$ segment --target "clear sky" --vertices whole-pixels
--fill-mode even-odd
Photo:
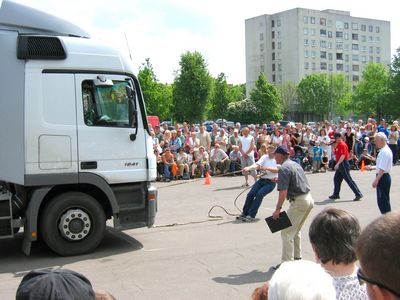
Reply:
[[[127,51],[126,35],[131,52],[134,66],[138,68],[148,57],[153,65],[157,78],[163,82],[172,82],[174,78],[174,71],[178,69],[180,55],[186,51],[199,50],[206,58],[211,74],[216,77],[221,71],[226,74],[230,83],[245,83],[245,19],[264,14],[272,14],[280,11],[299,7],[322,10],[327,9],[349,10],[352,16],[387,20],[391,22],[391,47],[393,56],[396,48],[400,47],[400,2],[395,0],[372,1],[368,0],[337,0],[333,1],[315,0],[282,0],[278,1],[264,0],[248,0],[244,1],[230,0],[77,0],[64,1],[47,0],[13,0],[69,20],[90,32],[94,37],[109,41],[121,48],[122,51]]]

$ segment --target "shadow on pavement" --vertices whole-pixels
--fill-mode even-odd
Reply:
[[[62,267],[65,265],[81,261],[104,258],[100,262],[107,262],[114,259],[110,256],[143,249],[143,246],[139,241],[121,232],[107,226],[104,238],[98,248],[92,253],[78,256],[64,257],[59,256],[50,250],[44,243],[39,241],[32,244],[32,251],[29,257],[24,254],[21,249],[23,234],[18,234],[14,239],[2,240],[0,250],[0,273],[13,273],[15,277],[22,277],[31,270],[35,269],[54,268]]]
[[[220,188],[214,189],[214,191],[221,191],[236,190],[244,190],[244,188],[240,186],[233,186],[235,187]]]
[[[352,200],[339,200],[325,199],[324,201],[314,202],[314,204],[319,206],[331,204],[337,203],[336,204],[344,203],[348,202],[348,203],[352,202],[356,202]]]
[[[241,285],[255,283],[264,283],[270,280],[272,276],[275,271],[272,266],[267,272],[262,272],[258,270],[254,270],[250,272],[241,274],[233,275],[229,275],[225,277],[217,277],[213,278],[214,281],[218,283],[228,284],[233,285]]]

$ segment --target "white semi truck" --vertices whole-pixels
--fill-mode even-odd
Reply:
[[[107,219],[112,219],[114,227],[120,230],[153,226],[157,208],[157,190],[150,184],[156,178],[156,162],[148,127],[144,102],[138,80],[133,74],[131,63],[119,50],[91,39],[88,33],[69,22],[23,5],[4,0],[0,9],[0,177],[1,184],[0,203],[0,238],[13,238],[20,227],[24,227],[22,249],[29,256],[32,242],[40,238],[54,251],[61,255],[76,255],[93,251],[103,239]]]

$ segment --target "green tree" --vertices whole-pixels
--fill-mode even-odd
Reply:
[[[394,55],[391,65],[390,72],[390,87],[392,91],[391,100],[392,114],[393,118],[396,118],[400,116],[400,62],[400,46],[398,49],[397,47],[396,55]]]
[[[141,87],[144,99],[146,106],[147,113],[150,115],[154,115],[158,116],[162,119],[168,118],[170,113],[170,109],[172,102],[172,98],[171,87],[167,84],[163,84],[158,81],[154,72],[153,67],[151,63],[149,58],[147,58],[140,68],[138,73],[138,77]]]
[[[228,84],[227,85],[226,77],[224,73],[220,73],[214,81],[214,87],[211,99],[211,107],[210,116],[214,119],[222,118],[221,119],[226,118],[226,113],[228,105],[231,101]]]
[[[334,74],[329,76],[329,91],[330,95],[329,106],[329,110],[332,114],[339,115],[345,115],[351,110],[352,92],[352,88],[351,83],[347,80],[343,74]]]
[[[229,97],[233,102],[237,101],[241,101],[245,99],[246,97],[246,84],[241,84],[237,85],[234,85],[229,87]]]
[[[210,94],[211,86],[211,78],[209,74],[205,60],[201,54],[197,52],[187,52],[181,55],[180,63],[180,70],[177,71],[173,86],[173,110],[175,118],[178,121],[200,122],[204,118],[207,106],[207,102]]]
[[[302,79],[298,86],[297,90],[298,94],[299,102],[299,109],[301,112],[312,113],[319,116],[320,118],[324,118],[328,114],[330,106],[330,100],[329,83],[326,74],[311,74]]]
[[[250,99],[243,99],[245,100],[236,101],[229,103],[229,104],[227,108],[227,118],[234,121],[239,122],[246,124],[254,123],[255,121],[259,116],[259,112],[255,105],[254,104]]]
[[[369,63],[364,70],[362,74],[362,79],[356,87],[353,96],[353,106],[356,112],[369,116],[376,116],[380,119],[383,114],[391,114],[390,96],[389,79],[389,72],[382,64],[374,63]]]
[[[283,115],[288,117],[284,117],[285,119],[287,118],[292,119],[288,116],[290,116],[291,112],[295,111],[295,107],[294,107],[297,97],[297,88],[295,84],[291,81],[285,81],[280,87],[279,85],[279,90],[281,94],[282,102],[282,109]]]
[[[275,86],[269,83],[266,79],[265,74],[261,72],[256,82],[256,86],[250,93],[250,99],[253,103],[257,109],[258,113],[258,117],[253,121],[259,123],[272,120],[278,120],[282,118],[281,109],[281,98],[280,94]]]

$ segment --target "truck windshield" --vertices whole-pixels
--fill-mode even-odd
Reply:
[[[85,80],[82,84],[84,119],[86,125],[91,126],[125,127],[130,127],[129,122],[129,99],[126,90],[126,88],[129,83],[125,81],[113,81],[113,86],[95,86],[92,80]]]

